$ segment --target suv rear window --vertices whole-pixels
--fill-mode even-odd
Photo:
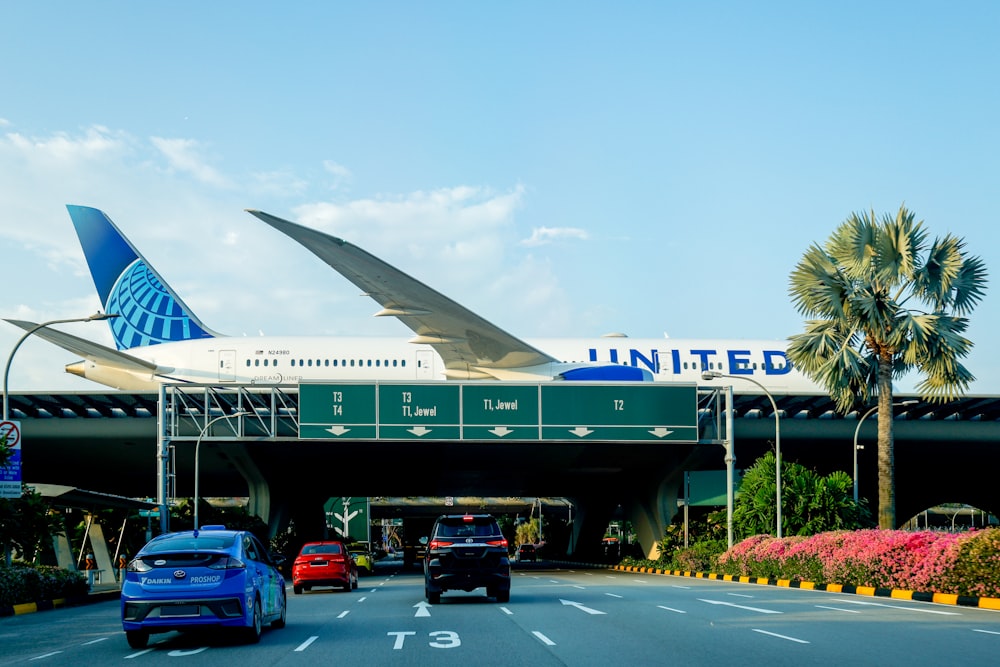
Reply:
[[[486,537],[501,534],[498,526],[494,520],[488,517],[475,517],[471,522],[459,517],[443,519],[439,522],[436,535],[440,537]]]

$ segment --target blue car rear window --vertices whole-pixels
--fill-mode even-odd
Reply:
[[[235,535],[208,535],[202,534],[197,537],[189,536],[180,536],[167,538],[148,544],[143,551],[147,553],[160,553],[184,551],[209,550],[227,550],[233,547],[235,540]]]

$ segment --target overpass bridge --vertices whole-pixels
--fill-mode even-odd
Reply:
[[[431,442],[404,440],[300,440],[298,436],[298,392],[296,386],[227,388],[192,385],[172,388],[170,396],[111,391],[10,394],[10,418],[21,421],[24,483],[63,484],[126,497],[194,497],[195,450],[200,447],[199,478],[201,497],[250,496],[251,512],[264,518],[275,532],[293,518],[298,526],[323,524],[323,503],[329,496],[446,496],[565,497],[573,500],[579,525],[587,527],[576,544],[597,543],[609,516],[620,505],[640,528],[640,540],[647,549],[674,515],[684,470],[724,469],[723,449],[703,436],[698,443],[493,441]],[[910,395],[896,395],[896,402],[915,400],[915,404],[895,408],[896,503],[900,523],[923,510],[947,502],[961,502],[1000,515],[1000,497],[993,473],[1000,465],[1000,397],[968,396],[945,405],[927,404]],[[829,397],[819,394],[774,395],[779,415],[783,459],[825,472],[853,469],[853,437],[862,411],[838,416]],[[773,447],[775,419],[767,396],[759,394],[737,394],[733,403],[736,467],[745,467]],[[877,499],[876,420],[872,415],[860,429],[859,482],[862,497]]]

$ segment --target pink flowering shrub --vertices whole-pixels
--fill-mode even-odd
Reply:
[[[874,587],[995,597],[1000,597],[1000,530],[994,529],[964,533],[892,531],[874,529],[853,531],[833,531],[806,537],[775,538],[768,536],[755,536],[741,542],[718,558],[719,570],[725,574]]]

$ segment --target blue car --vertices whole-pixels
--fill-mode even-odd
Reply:
[[[285,580],[277,568],[283,559],[271,555],[254,535],[246,531],[228,530],[223,526],[205,526],[198,530],[163,534],[149,541],[128,565],[122,586],[121,599],[122,622],[128,643],[133,648],[146,648],[150,634],[212,627],[235,628],[250,644],[259,641],[263,624],[282,629],[286,622]]]

